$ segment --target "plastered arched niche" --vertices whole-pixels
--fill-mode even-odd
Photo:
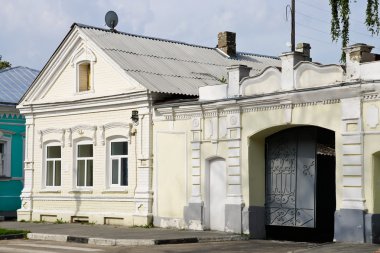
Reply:
[[[342,82],[344,78],[344,71],[341,66],[337,65],[319,65],[314,63],[306,62],[301,62],[295,66],[295,85],[296,89],[310,88],[315,87],[325,86],[337,83],[338,82]]]
[[[214,156],[206,159],[206,171],[204,180],[205,192],[205,214],[205,224],[207,228],[214,230],[224,231],[225,226],[226,214],[225,209],[227,194],[227,166],[226,161],[223,157]]]
[[[281,73],[278,68],[273,67],[269,67],[262,72],[256,76],[246,78],[242,81],[240,93],[243,96],[248,96],[269,93],[277,92],[281,90]]]

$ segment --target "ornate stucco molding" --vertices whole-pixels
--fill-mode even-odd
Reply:
[[[60,136],[54,139],[58,139],[61,143],[62,147],[66,146],[65,145],[65,129],[61,128],[47,128],[49,129],[40,130],[39,133],[39,145],[41,149],[44,142],[44,136],[48,134],[56,134]]]
[[[78,125],[68,129],[68,131],[71,136],[70,141],[70,146],[72,145],[73,141],[73,134],[76,133],[81,136],[85,136],[85,130],[89,131],[92,133],[91,137],[93,140],[95,147],[97,144],[97,128],[96,126],[86,125]]]

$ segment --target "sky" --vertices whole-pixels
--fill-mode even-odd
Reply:
[[[34,69],[41,70],[75,22],[107,29],[104,18],[107,11],[112,10],[118,14],[119,22],[116,29],[120,31],[212,47],[216,46],[218,32],[225,31],[236,32],[237,51],[276,56],[291,49],[287,46],[290,41],[290,15],[286,6],[290,4],[291,0],[107,0],[0,0],[0,54],[3,60],[11,62],[13,66],[26,66]],[[311,43],[311,56],[313,60],[324,64],[339,63],[341,52],[341,42],[332,42],[330,34],[330,13],[329,0],[296,0],[296,43],[302,42]],[[372,37],[364,25],[365,1],[351,2],[351,18],[350,43],[366,43],[376,47],[373,52],[380,53],[379,36]]]

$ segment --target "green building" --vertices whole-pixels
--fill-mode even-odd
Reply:
[[[29,87],[38,74],[38,71],[24,67],[13,67],[0,70],[0,217],[3,218],[15,217],[17,208],[18,210],[21,206],[20,194],[23,187],[23,169],[24,153],[25,131],[25,118],[21,115],[16,107],[19,100]]]

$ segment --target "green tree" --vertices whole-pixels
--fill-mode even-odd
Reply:
[[[0,69],[2,69],[6,68],[11,67],[11,63],[7,61],[2,61],[2,57],[0,54]]]
[[[342,47],[346,47],[349,42],[349,30],[350,24],[349,20],[350,12],[350,4],[353,0],[329,0],[331,8],[332,17],[331,22],[331,35],[333,41],[338,41],[338,39],[342,39]],[[379,35],[380,25],[379,16],[378,12],[379,8],[379,0],[367,0],[367,6],[366,10],[365,23],[368,29],[372,35]],[[345,56],[343,51],[341,61],[345,61]],[[354,0],[355,3],[358,0]]]

